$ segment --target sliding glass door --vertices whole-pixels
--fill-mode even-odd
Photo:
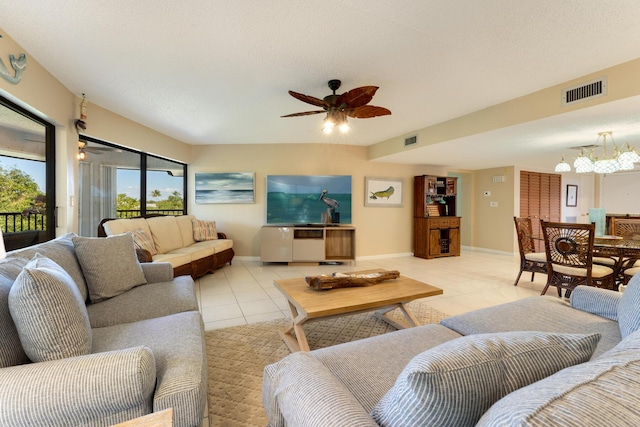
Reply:
[[[136,217],[150,214],[181,215],[186,213],[186,205],[184,201],[186,196],[186,164],[162,158],[83,136],[80,140],[86,144],[84,148],[87,157],[79,164],[80,181],[79,186],[79,234],[85,236],[97,236],[98,225],[103,219]]]
[[[3,233],[7,250],[17,249],[55,238],[55,157],[54,126],[3,97],[0,97],[0,227]]]

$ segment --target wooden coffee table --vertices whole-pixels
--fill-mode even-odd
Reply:
[[[309,321],[318,320],[376,310],[376,316],[399,329],[418,326],[418,321],[405,304],[416,299],[443,294],[442,289],[402,276],[398,278],[365,287],[340,288],[320,291],[313,290],[306,282],[304,278],[283,279],[274,281],[274,285],[287,299],[291,314],[291,324],[279,333],[292,352],[310,350],[306,336],[303,329],[303,324]],[[389,317],[388,313],[396,308],[400,308],[407,322],[400,323]],[[384,270],[370,270],[358,272],[358,274],[377,272]]]

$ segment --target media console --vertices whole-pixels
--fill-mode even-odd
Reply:
[[[261,228],[261,262],[270,262],[304,263],[309,262],[334,262],[355,261],[355,227],[349,226],[299,225],[292,226],[280,225],[266,225]]]

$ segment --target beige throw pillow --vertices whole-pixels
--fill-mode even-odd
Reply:
[[[134,243],[137,248],[148,251],[152,255],[158,254],[153,240],[143,229],[139,228],[132,231],[134,239]]]
[[[218,238],[215,221],[209,221],[193,219],[192,219],[194,240],[198,241],[217,240]]]

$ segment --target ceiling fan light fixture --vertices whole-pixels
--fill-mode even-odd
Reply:
[[[84,149],[85,148],[79,148],[77,156],[77,159],[82,161],[85,160],[86,160],[86,153]]]

